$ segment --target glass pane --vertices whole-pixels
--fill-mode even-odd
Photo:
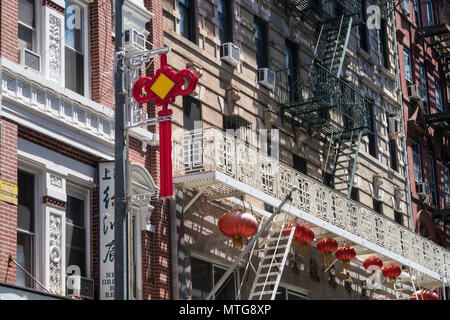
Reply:
[[[85,202],[82,200],[68,195],[67,198],[66,220],[66,221],[78,226],[84,227],[85,225],[84,218],[85,220]]]
[[[33,226],[34,222],[34,176],[21,171],[19,171],[18,174],[18,228],[24,230],[28,231],[33,232],[34,228]]]
[[[298,294],[288,291],[287,295],[287,299],[290,300],[308,300],[302,295]]]
[[[191,257],[191,269],[192,291],[192,299],[195,300],[204,299],[208,295],[212,288],[212,264],[195,258]]]
[[[32,235],[24,234],[18,231],[17,236],[17,263],[21,266],[31,274],[33,274],[32,265]],[[32,281],[30,277],[23,271],[19,268],[17,268],[16,275],[16,284],[21,286],[32,287]]]
[[[24,26],[19,24],[18,29],[19,48],[20,47],[25,48],[29,50],[32,50],[33,36],[33,30]]]
[[[35,26],[35,7],[34,0],[19,0],[18,9],[18,19],[20,22],[25,24],[34,28]]]
[[[86,264],[85,251],[71,247],[66,246],[66,267],[73,265],[75,265],[79,267],[80,268],[81,276],[86,276]]]
[[[84,95],[84,56],[77,52],[66,46],[65,51],[65,87],[82,95]]]
[[[73,4],[66,0],[65,23],[65,44],[78,52],[83,53],[82,38],[83,16],[83,12],[79,6]]]
[[[190,37],[190,27],[189,29],[190,23],[189,19],[190,20],[188,8],[184,7],[180,2],[179,8],[180,18],[180,34],[184,37],[189,39]]]
[[[236,298],[236,281],[236,276],[234,272],[227,278],[227,279],[224,283],[218,290],[215,295],[215,300],[235,300]],[[226,272],[226,270],[218,267],[214,267],[214,284],[216,284]]]
[[[66,223],[66,244],[72,247],[75,247],[84,250],[85,248],[85,229]]]
[[[218,5],[219,28],[219,38],[221,42],[221,43],[230,42],[231,36],[230,37],[231,32],[230,27],[231,25],[229,7],[229,2],[226,0],[219,0]]]

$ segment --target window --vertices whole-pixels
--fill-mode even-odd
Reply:
[[[421,16],[420,11],[421,13],[419,0],[414,0],[414,4],[415,18],[417,26],[418,27],[420,28],[422,24],[421,21]]]
[[[279,286],[277,292],[276,297],[275,295],[275,300],[307,300],[307,294],[296,292],[292,290]]]
[[[394,218],[395,220],[398,224],[403,225],[403,214],[400,212],[394,210]]]
[[[383,66],[387,69],[389,69],[391,64],[390,65],[389,56],[389,51],[387,31],[387,23],[385,18],[381,18],[381,22],[380,26],[381,30],[379,32],[380,38],[381,52],[382,50]]]
[[[178,0],[179,6],[180,21],[179,26],[180,34],[184,37],[188,39],[193,42],[195,42],[194,28],[195,14],[193,2],[192,0]]]
[[[395,139],[392,139],[390,140],[389,141],[390,162],[390,168],[396,171],[398,171],[398,151],[397,144]]]
[[[414,164],[414,177],[416,182],[421,183],[423,182],[422,172],[421,159],[420,152],[420,148],[419,144],[413,141],[412,142],[413,164]]]
[[[375,121],[375,107],[373,103],[372,102],[369,106],[370,110],[369,126],[372,133],[368,135],[368,148],[369,154],[376,158],[377,156],[377,152],[376,137],[377,137]]]
[[[192,300],[201,300],[205,299],[215,285],[226,272],[227,268],[222,266],[199,259],[191,256],[191,272],[192,294]],[[237,275],[237,271],[233,271],[233,272],[219,289],[214,296],[213,299],[218,300],[236,300],[238,282]]]
[[[436,186],[435,171],[434,158],[432,155],[428,155],[428,163],[430,176],[429,177],[429,182],[431,194],[431,205],[436,207],[436,209],[438,205],[437,196],[437,191]]]
[[[83,96],[85,92],[85,45],[83,41],[85,37],[84,32],[84,20],[85,14],[83,9],[79,5],[75,5],[75,2],[66,1],[65,14],[65,87]]]
[[[412,71],[410,54],[409,50],[406,48],[404,48],[404,52],[403,53],[404,57],[404,61],[405,75],[407,82],[409,82],[408,86],[409,85],[413,83],[412,76]]]
[[[35,179],[34,175],[18,170],[18,196],[17,229],[17,263],[31,274],[34,275],[34,240],[35,205],[34,201],[35,189]],[[33,280],[23,271],[17,267],[16,284],[25,287],[34,287]]]
[[[222,44],[223,43],[232,42],[232,33],[231,10],[231,2],[228,0],[219,0],[218,3],[218,8],[219,30],[219,38]]]
[[[450,205],[450,171],[449,167],[445,166],[443,166],[444,176],[444,203],[445,208],[448,208]]]
[[[201,109],[199,101],[189,96],[183,96],[183,129],[188,130],[201,129],[202,125],[201,123],[202,117]]]
[[[19,0],[18,7],[18,49],[25,48],[32,51],[36,51],[36,21],[35,4],[35,0]]]
[[[80,267],[80,275],[87,278],[87,260],[86,239],[87,235],[86,230],[86,202],[83,196],[72,194],[67,193],[66,214],[66,268],[73,265]]]
[[[286,66],[288,79],[287,79],[289,87],[289,101],[292,102],[297,100],[298,96],[298,91],[297,93],[298,88],[296,84],[298,77],[298,61],[297,48],[296,44],[288,40],[287,39],[285,43],[286,47]]]
[[[359,190],[357,188],[353,187],[352,186],[351,194],[350,198],[355,201],[359,202]]]
[[[308,173],[307,172],[307,160],[294,154],[293,155],[293,168],[298,171],[304,174]]]
[[[420,94],[423,98],[424,96],[424,102],[423,100],[424,107],[424,111],[428,114],[430,113],[429,108],[428,99],[428,95],[427,78],[426,76],[427,72],[425,66],[424,67],[421,63],[419,67],[420,77],[420,90],[419,88]]]
[[[427,14],[427,18],[428,26],[430,26],[434,25],[434,21],[433,10],[432,0],[427,0],[426,5]]]
[[[405,10],[409,13],[410,11],[410,7],[409,0],[403,0]]]
[[[254,35],[256,50],[256,55],[257,65],[258,69],[263,68],[268,66],[268,57],[267,52],[268,54],[267,39],[267,27],[266,23],[259,18],[255,16],[254,19],[255,34]]]
[[[437,110],[442,111],[443,111],[443,108],[441,90],[440,83],[438,77],[435,77],[435,92],[436,106]]]
[[[370,49],[370,41],[369,32],[367,28],[367,26],[364,22],[364,24],[359,25],[360,45],[360,48],[364,49],[368,53]],[[366,5],[365,1],[362,1],[362,9],[363,21],[367,21]]]
[[[373,210],[378,213],[381,214],[383,214],[382,206],[382,202],[375,199],[373,199]]]

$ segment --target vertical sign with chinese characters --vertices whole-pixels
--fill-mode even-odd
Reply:
[[[100,256],[100,299],[105,300],[114,299],[114,208],[113,204],[114,198],[114,162],[99,162],[99,210]]]

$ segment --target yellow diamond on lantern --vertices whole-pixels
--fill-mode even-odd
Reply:
[[[164,99],[174,85],[174,84],[175,83],[162,73],[160,75],[154,83],[151,88],[151,92],[152,91],[158,96],[162,99]]]

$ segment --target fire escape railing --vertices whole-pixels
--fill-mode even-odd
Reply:
[[[283,199],[294,184],[300,191],[293,194],[292,206],[299,209],[348,233],[358,237],[379,247],[383,251],[391,252],[420,266],[428,275],[437,281],[450,278],[450,255],[448,250],[413,232],[409,229],[328,187],[312,178],[299,172],[249,145],[244,141],[237,139],[217,128],[208,128],[199,130],[182,132],[174,135],[173,142],[174,182],[183,181],[190,177],[196,184],[202,179],[201,175],[212,172],[222,174],[248,186],[257,192],[261,192],[276,199]],[[229,186],[233,188],[235,183]]]

